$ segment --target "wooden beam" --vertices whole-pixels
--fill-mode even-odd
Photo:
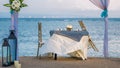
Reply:
[[[90,37],[91,36],[87,36],[89,37],[88,43],[89,41],[90,45],[94,50],[95,51],[99,52],[97,51],[99,51],[96,47],[94,43]],[[81,26],[82,31],[83,30],[87,30],[83,22],[84,21],[78,21],[80,26]]]
[[[84,21],[78,21],[80,26],[81,26],[82,31],[83,30],[86,30],[86,28],[83,22]]]

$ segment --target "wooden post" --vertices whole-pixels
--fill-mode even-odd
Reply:
[[[39,42],[42,42],[42,24],[40,23],[38,23],[38,38]]]
[[[104,50],[104,57],[107,58],[109,57],[108,50],[108,17],[105,17],[104,19],[105,23],[105,27],[104,36],[104,44],[103,48]]]
[[[94,50],[95,51],[99,52],[98,51],[100,50],[98,50],[90,37],[91,36],[87,36],[89,37],[88,43],[89,42],[91,46]],[[82,31],[83,30],[87,30],[83,22],[84,21],[78,21],[80,26],[81,26]]]
[[[38,58],[39,54],[39,49],[44,43],[42,41],[42,24],[40,23],[38,23],[38,44],[37,55]]]
[[[83,22],[84,21],[79,21],[79,25],[80,25],[82,30],[86,30],[86,28]]]

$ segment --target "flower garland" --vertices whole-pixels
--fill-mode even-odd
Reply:
[[[13,10],[14,11],[19,12],[22,7],[26,7],[28,5],[22,2],[25,0],[10,0],[10,3],[8,4],[4,4],[4,6],[9,7],[10,7],[12,13]]]

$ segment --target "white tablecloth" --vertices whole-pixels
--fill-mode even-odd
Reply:
[[[72,52],[80,50],[83,54],[84,58],[82,59],[87,59],[87,55],[88,43],[88,36],[83,36],[79,42],[71,39],[67,37],[61,35],[55,34],[53,34],[48,41],[46,41],[44,45],[40,48],[40,53],[43,54],[51,52],[56,53],[60,55],[64,55]]]

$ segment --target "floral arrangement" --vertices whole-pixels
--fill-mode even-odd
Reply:
[[[13,10],[18,12],[18,10],[19,12],[22,7],[26,7],[28,5],[22,2],[25,0],[10,0],[9,2],[11,3],[7,4],[3,4],[5,5],[3,6],[10,7],[11,11],[13,11]]]

